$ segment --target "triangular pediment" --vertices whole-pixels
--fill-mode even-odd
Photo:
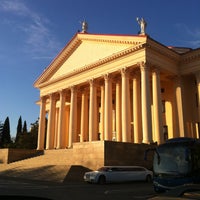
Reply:
[[[133,47],[145,42],[146,37],[137,36],[123,35],[104,35],[86,34],[78,33],[72,39],[60,53],[53,61],[50,65],[39,78],[35,83],[36,88],[42,83],[51,81],[56,80],[65,76],[84,67],[99,61],[115,54],[123,51],[131,47]]]

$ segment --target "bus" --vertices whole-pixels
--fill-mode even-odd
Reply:
[[[153,151],[153,184],[155,192],[162,192],[176,188],[183,185],[190,184],[200,184],[200,141],[199,139],[184,137],[169,139],[163,144],[161,144],[151,149],[147,149],[145,153],[145,158],[149,151]]]

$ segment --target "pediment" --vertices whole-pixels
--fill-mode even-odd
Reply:
[[[141,36],[119,35],[104,35],[86,34],[78,33],[72,39],[60,53],[52,62],[35,83],[34,85],[37,87],[42,83],[46,82],[50,82],[56,80],[84,67],[99,61],[100,60],[113,55],[119,52],[121,52],[131,47],[133,47],[144,42],[146,38]]]

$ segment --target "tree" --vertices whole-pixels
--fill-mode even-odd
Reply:
[[[0,120],[0,147],[2,147],[2,139],[3,125],[4,125]]]
[[[5,120],[3,127],[2,132],[1,142],[3,147],[7,147],[12,143],[10,133],[10,125],[9,118],[8,116]]]
[[[22,132],[23,133],[27,133],[28,132],[27,129],[27,125],[25,120],[24,122]]]
[[[28,131],[28,135],[27,132],[25,132],[21,133],[16,143],[15,142],[15,146],[16,148],[29,149],[35,149],[37,148],[37,144],[38,128],[38,121],[35,121],[37,122],[31,124],[31,128],[29,133]]]
[[[16,144],[18,142],[19,138],[22,133],[22,120],[21,115],[18,120],[17,130],[15,142]]]

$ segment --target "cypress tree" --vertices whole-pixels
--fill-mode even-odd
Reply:
[[[27,133],[28,132],[27,129],[27,124],[25,120],[24,122],[22,132],[23,133]]]
[[[7,117],[4,123],[2,133],[2,143],[4,147],[8,147],[6,146],[11,143],[10,128],[10,126],[9,117]]]
[[[2,147],[3,146],[2,141],[3,125],[4,125],[0,120],[0,147]]]
[[[18,141],[20,136],[22,132],[22,120],[21,115],[18,120],[17,130],[15,142],[17,142]]]

